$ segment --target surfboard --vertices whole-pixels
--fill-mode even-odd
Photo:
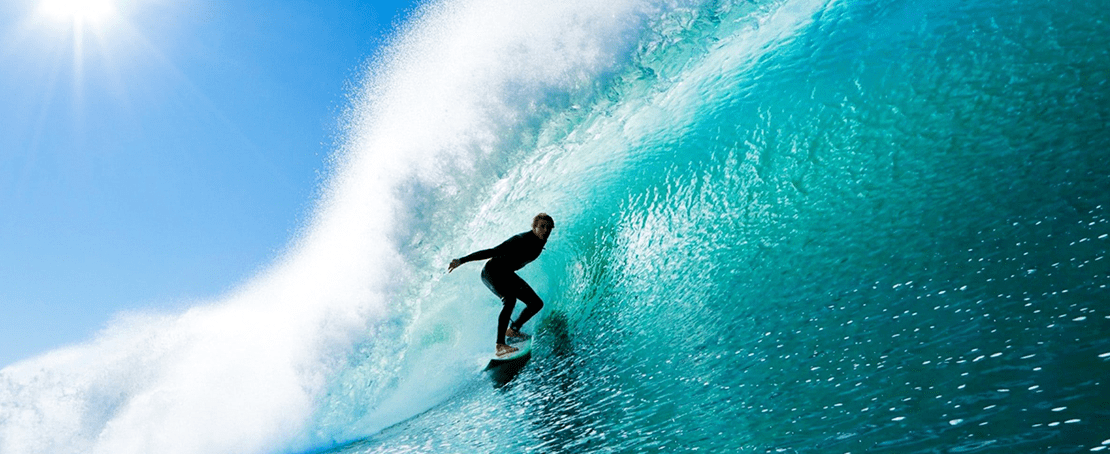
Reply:
[[[526,362],[531,357],[531,349],[532,343],[531,339],[528,339],[515,342],[510,342],[509,345],[518,349],[518,351],[504,356],[497,356],[495,351],[491,356],[490,361],[485,370],[488,370],[506,365]]]

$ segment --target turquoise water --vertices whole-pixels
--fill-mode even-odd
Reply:
[[[425,8],[372,65],[347,114],[348,129],[314,224],[281,264],[227,300],[176,315],[130,322],[74,353],[4,369],[3,452],[327,452],[360,453],[527,452],[796,452],[825,453],[1096,452],[1110,448],[1110,258],[1110,15],[1104,2],[963,1],[959,2],[782,0],[761,2],[443,3]],[[497,304],[478,279],[479,264],[444,274],[448,261],[527,229],[532,214],[550,212],[557,226],[542,257],[521,271],[548,306],[526,330],[535,334],[532,359],[507,386],[496,386],[480,371],[492,347]],[[44,427],[54,435],[47,441],[28,435]],[[120,358],[86,361],[107,349]]]
[[[520,192],[507,202],[554,211],[559,226],[546,254],[527,274],[542,284],[549,308],[538,325],[535,358],[510,386],[498,390],[477,380],[425,413],[338,452],[1086,452],[1110,439],[1110,307],[1108,303],[1110,211],[1110,26],[1104,5],[1079,2],[904,2],[762,3],[713,2],[651,21],[627,64],[601,81],[579,109],[555,109],[536,126],[536,138],[521,139],[518,161],[498,183]]]

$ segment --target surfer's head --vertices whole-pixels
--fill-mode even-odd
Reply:
[[[532,222],[532,230],[535,235],[540,238],[546,240],[554,227],[554,221],[552,217],[545,213],[539,213],[534,218]]]

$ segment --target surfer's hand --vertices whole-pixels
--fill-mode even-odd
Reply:
[[[459,259],[453,259],[450,263],[448,269],[448,273],[452,272],[454,269],[461,265],[461,263]]]

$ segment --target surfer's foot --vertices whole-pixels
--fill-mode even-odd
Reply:
[[[500,357],[511,354],[520,350],[516,348],[505,344],[496,344],[496,356]]]
[[[511,327],[508,327],[505,334],[507,338],[511,338],[515,340],[528,340],[531,336],[527,334],[522,333],[516,330]]]

